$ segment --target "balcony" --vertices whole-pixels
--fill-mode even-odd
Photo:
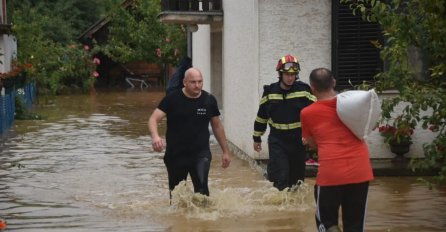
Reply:
[[[161,0],[161,12],[158,16],[161,22],[165,23],[186,24],[221,24],[223,20],[222,0]]]
[[[7,8],[5,2],[1,2],[3,3],[0,3],[0,24],[0,35],[6,34],[10,34],[11,33],[12,25],[10,22],[10,18],[13,16],[6,17]]]
[[[0,23],[0,35],[6,34],[10,34],[11,33],[12,25],[10,24],[4,24]]]

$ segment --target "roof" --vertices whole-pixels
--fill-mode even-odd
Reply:
[[[99,20],[82,33],[79,37],[78,35],[78,40],[87,39],[88,37],[88,39],[92,38],[94,34],[105,26],[109,23],[111,19],[110,16],[107,16]],[[127,8],[128,7],[134,3],[134,0],[126,0],[121,3],[121,7]]]

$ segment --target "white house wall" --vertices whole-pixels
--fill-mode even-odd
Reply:
[[[272,0],[260,0],[258,6],[259,18],[259,61],[260,63],[258,80],[255,80],[258,85],[258,101],[263,91],[263,85],[278,81],[278,74],[275,69],[278,61],[283,55],[290,54],[297,57],[301,67],[301,71],[299,75],[300,80],[308,83],[308,78],[312,69],[320,67],[324,67],[331,68],[331,0],[299,0],[301,1],[289,0],[278,1]],[[261,157],[267,157],[267,143],[266,145],[267,131],[262,139],[264,141]],[[257,153],[251,148],[249,155]]]
[[[223,74],[222,67],[223,69],[222,60],[222,32],[221,27],[213,28],[211,26],[211,84],[211,92],[216,98],[218,102],[220,109],[223,109],[223,93],[222,72]]]
[[[223,4],[224,14],[223,37],[223,78],[224,120],[227,137],[234,145],[253,158],[268,158],[267,154],[266,133],[263,137],[263,151],[259,154],[252,149],[252,142],[253,126],[264,85],[278,80],[275,69],[278,59],[287,54],[292,54],[298,57],[302,68],[301,79],[306,82],[312,69],[318,67],[331,67],[331,0],[308,0],[304,1],[284,0],[247,0],[243,1],[233,0],[224,0]]]
[[[423,144],[431,141],[435,138],[436,134],[431,131],[427,129],[422,129],[420,125],[418,125],[414,132],[412,136],[413,145],[410,146],[410,151],[404,156],[409,157],[418,157],[416,158],[424,157]],[[376,129],[367,137],[367,142],[369,146],[369,151],[372,158],[391,158],[396,155],[391,152],[388,144],[383,143],[383,137],[378,133],[380,132]],[[403,110],[407,103],[400,103],[395,107],[395,111],[392,115],[392,118],[396,118]],[[381,99],[395,96],[393,94],[384,94],[380,96]],[[421,112],[421,116],[423,116],[431,112]]]
[[[259,29],[260,43],[259,47],[260,53],[260,74],[261,78],[259,87],[277,80],[278,75],[275,68],[279,58],[287,54],[291,54],[297,57],[301,66],[300,79],[308,84],[308,78],[312,69],[320,67],[324,67],[331,68],[331,0],[283,0],[279,1],[271,0],[259,0]],[[258,92],[261,92],[261,87]]]
[[[258,0],[225,0],[223,3],[224,15],[223,32],[223,43],[222,48],[223,52],[223,92],[224,126],[229,141],[251,157],[257,158],[260,155],[254,153],[252,147],[252,141],[253,125],[260,97],[258,91],[259,87],[260,71],[259,28]]]

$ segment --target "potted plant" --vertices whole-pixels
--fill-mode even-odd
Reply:
[[[412,143],[412,135],[414,131],[415,124],[408,120],[405,120],[402,116],[398,116],[400,117],[395,118],[392,123],[388,122],[378,127],[379,132],[384,138],[385,143],[389,144],[391,151],[397,155],[393,161],[405,161],[404,155],[409,151],[410,146]]]

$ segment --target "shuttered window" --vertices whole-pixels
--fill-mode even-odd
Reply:
[[[332,39],[332,69],[337,81],[337,89],[348,89],[353,88],[351,84],[356,85],[361,84],[365,81],[373,84],[375,75],[382,70],[382,63],[379,56],[379,50],[371,43],[374,41],[382,41],[381,31],[378,24],[367,22],[362,20],[359,15],[353,15],[351,10],[347,5],[339,3],[339,1],[332,1],[333,12]]]

